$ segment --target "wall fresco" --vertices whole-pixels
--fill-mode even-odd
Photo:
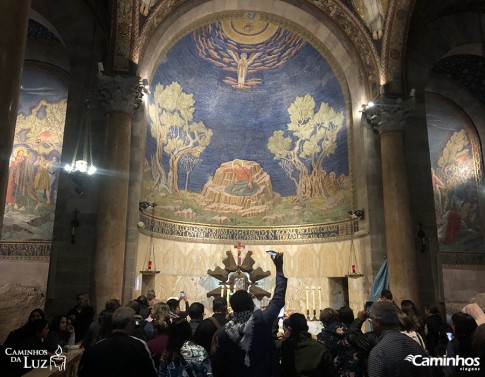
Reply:
[[[432,179],[440,252],[485,252],[485,247],[482,228],[483,222],[481,215],[479,191],[482,185],[481,166],[482,161],[479,141],[472,123],[462,112],[453,105],[439,97],[427,94],[426,99],[426,106],[432,175]]]
[[[349,166],[347,121],[344,97],[336,76],[320,52],[296,34],[251,11],[242,16],[229,18],[201,27],[183,37],[162,58],[152,80],[148,108],[149,118],[142,200],[158,203],[151,215],[163,220],[212,225],[239,227],[278,226],[330,223],[347,219],[353,200],[352,180]]]
[[[2,241],[47,241],[52,240],[52,235],[62,148],[67,101],[67,88],[64,81],[57,75],[41,69],[25,68],[22,75],[18,114],[12,153],[10,161],[8,185],[2,232]]]

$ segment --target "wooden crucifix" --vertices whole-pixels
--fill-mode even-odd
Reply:
[[[237,250],[237,264],[238,268],[240,267],[242,262],[241,257],[241,249],[244,248],[245,248],[245,246],[242,242],[238,241],[234,246]]]

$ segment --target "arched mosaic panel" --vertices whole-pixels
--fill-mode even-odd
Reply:
[[[28,66],[23,69],[19,102],[19,106],[12,153],[10,161],[8,184],[2,232],[2,241],[17,243],[29,241],[51,241],[52,237],[56,200],[67,104],[67,88],[65,79],[54,71],[38,66]]]
[[[203,239],[207,241],[234,239],[249,241],[290,241],[301,241],[348,236],[351,229],[346,223],[353,200],[353,186],[349,162],[347,113],[346,102],[339,80],[322,53],[304,38],[255,12],[248,12],[201,26],[182,37],[163,55],[152,79],[148,107],[149,118],[142,200],[158,203],[154,211],[145,211],[141,218],[161,237]]]
[[[481,147],[475,129],[469,118],[459,108],[442,98],[431,94],[426,94],[426,109],[432,173],[432,178],[437,226],[440,251],[447,252],[485,252],[485,246],[483,236],[483,220],[481,214],[480,192],[482,183],[482,166]]]

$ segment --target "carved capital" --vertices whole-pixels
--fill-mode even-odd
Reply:
[[[375,132],[382,134],[387,132],[400,131],[404,130],[409,116],[414,106],[415,102],[413,99],[405,100],[401,98],[389,98],[382,95],[373,106],[364,108],[364,112],[368,122],[373,128]]]
[[[122,77],[118,75],[114,76],[99,74],[98,77],[98,83],[100,94],[100,101],[105,107],[107,112],[111,112],[115,111],[124,112],[132,116],[135,109],[137,109],[141,101],[143,94],[142,89],[142,85],[140,85],[140,79],[138,76],[126,77]]]

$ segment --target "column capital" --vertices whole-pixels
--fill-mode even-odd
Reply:
[[[139,107],[143,93],[143,87],[140,82],[140,77],[136,76],[124,77],[118,75],[114,76],[111,76],[100,73],[98,76],[98,83],[100,94],[100,101],[105,107],[107,112],[112,112],[116,111],[126,113],[132,117],[134,111]]]
[[[363,111],[369,124],[380,134],[396,131],[404,131],[408,119],[415,106],[415,99],[390,98],[383,95],[381,95],[373,106],[365,106]]]

